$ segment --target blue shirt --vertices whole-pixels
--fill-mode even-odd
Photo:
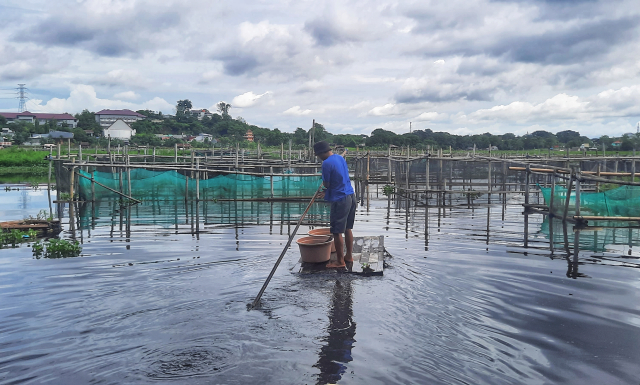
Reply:
[[[354,193],[349,176],[349,172],[347,164],[345,160],[341,155],[333,154],[323,161],[322,166],[322,178],[327,188],[325,191],[325,200],[331,202],[337,201],[345,197]]]

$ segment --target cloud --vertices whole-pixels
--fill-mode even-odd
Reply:
[[[368,114],[374,116],[382,116],[401,115],[402,113],[398,105],[392,103],[388,103],[384,105],[372,108],[373,109],[369,110]]]
[[[29,80],[44,75],[56,72],[65,66],[64,62],[55,64],[51,62],[48,53],[33,47],[22,47],[12,44],[8,44],[4,45],[0,44],[0,80],[16,81],[17,80]]]
[[[491,82],[487,82],[467,83],[458,81],[457,83],[445,82],[424,77],[426,78],[408,78],[396,94],[395,99],[400,103],[439,102],[443,102],[463,100],[474,101],[488,101],[493,99],[493,96],[497,90],[496,85]]]
[[[170,31],[179,25],[182,13],[177,3],[165,5],[154,2],[140,1],[136,2],[114,1],[106,4],[99,0],[90,0],[82,2],[68,2],[67,6],[60,4],[49,9],[48,16],[39,19],[32,25],[25,28],[15,35],[14,41],[31,42],[48,47],[57,46],[78,48],[89,51],[101,56],[114,57],[129,55],[135,56],[154,49],[160,45]]]
[[[559,94],[538,104],[534,104],[527,102],[514,102],[507,105],[503,105],[495,106],[489,109],[482,109],[475,112],[470,115],[471,119],[486,120],[493,120],[525,122],[534,119],[548,120],[575,119],[585,119],[588,111],[589,102],[581,100],[579,97],[565,94]]]
[[[415,121],[442,121],[448,119],[448,114],[444,114],[436,112],[425,112],[412,119]]]
[[[628,44],[638,36],[639,28],[637,21],[638,10],[627,6],[630,12],[622,13],[597,5],[599,12],[581,12],[589,7],[586,2],[564,2],[562,17],[549,18],[549,2],[501,1],[474,1],[452,0],[445,3],[417,3],[401,7],[403,14],[415,21],[416,26],[411,32],[422,40],[417,48],[410,51],[430,58],[434,56],[466,56],[487,55],[511,62],[551,64],[570,64],[605,56],[617,46]],[[604,4],[594,0],[590,3]],[[623,4],[619,10],[625,9]]]
[[[153,82],[140,73],[138,70],[132,69],[114,69],[105,74],[94,77],[93,81],[97,84],[108,86],[121,86],[146,88],[152,85]]]
[[[126,92],[121,92],[114,95],[114,98],[118,99],[131,100],[135,100],[141,97],[140,96],[140,95],[132,91],[124,91]]]
[[[307,115],[311,113],[313,111],[308,109],[304,110],[301,109],[300,106],[295,106],[290,108],[283,112],[284,115],[301,116]]]
[[[348,52],[339,49],[327,48],[314,49],[311,37],[295,25],[272,24],[267,21],[262,21],[258,23],[244,22],[237,27],[237,33],[229,37],[229,41],[220,46],[213,47],[209,58],[221,62],[225,74],[233,76],[245,76],[256,77],[262,75],[267,75],[279,79],[312,78],[316,79],[333,69],[350,63],[353,59]]]
[[[43,105],[41,100],[31,100],[30,109],[31,112],[43,112],[60,113],[64,112],[73,113],[80,112],[85,109],[92,111],[97,111],[103,109],[128,109],[132,110],[147,109],[168,113],[172,111],[174,106],[165,101],[164,99],[157,97],[142,103],[136,103],[126,102],[119,100],[104,99],[98,98],[93,86],[80,84],[78,85],[72,85],[69,98],[52,98]]]
[[[322,15],[306,22],[304,28],[314,39],[316,43],[321,46],[331,46],[344,43],[359,42],[370,39],[377,33],[368,26],[364,20],[357,17],[348,10],[344,8],[338,9],[329,9]]]
[[[254,106],[262,97],[272,94],[268,91],[262,94],[257,95],[250,91],[243,94],[237,96],[233,98],[232,102],[232,106],[241,108]]]
[[[326,85],[322,82],[318,80],[312,80],[304,82],[299,88],[298,87],[297,93],[302,93],[315,92],[319,90],[325,86]]]

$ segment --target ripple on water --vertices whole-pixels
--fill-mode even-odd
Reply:
[[[152,351],[142,359],[143,364],[149,362],[148,367],[145,371],[146,376],[152,379],[159,380],[166,380],[209,375],[221,372],[228,368],[231,355],[231,351],[222,347],[210,346],[195,346],[187,348],[182,348],[169,351],[161,350],[160,349]]]

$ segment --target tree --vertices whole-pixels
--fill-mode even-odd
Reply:
[[[232,106],[229,104],[223,101],[221,101],[216,105],[218,110],[222,116],[223,119],[230,119],[229,110]]]
[[[565,144],[574,139],[579,140],[581,135],[577,132],[572,130],[566,130],[557,133],[556,136],[561,143],[565,143]]]
[[[190,100],[186,99],[184,100],[179,100],[176,105],[176,114],[179,115],[183,115],[192,108],[192,104]]]

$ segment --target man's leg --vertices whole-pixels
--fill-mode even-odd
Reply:
[[[329,267],[333,267],[346,265],[345,264],[344,250],[344,245],[343,241],[342,234],[338,233],[337,234],[333,234],[334,238],[335,248],[336,246],[336,263],[334,264],[330,262],[325,266]]]
[[[348,228],[345,232],[346,253],[344,257],[345,262],[353,262],[352,249],[353,251],[353,237],[352,230]]]

